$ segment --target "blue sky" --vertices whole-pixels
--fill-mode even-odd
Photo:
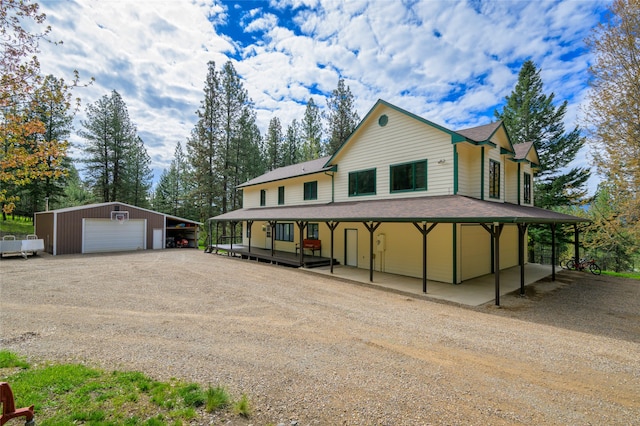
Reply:
[[[565,124],[568,131],[577,124],[587,95],[588,67],[592,59],[583,41],[598,23],[609,2],[597,0],[547,1],[519,1],[315,0],[227,1],[193,0],[40,0],[41,10],[47,14],[53,40],[63,40],[63,45],[41,44],[41,71],[70,79],[75,68],[84,79],[96,78],[92,86],[75,90],[83,103],[75,123],[78,130],[86,107],[114,89],[121,94],[152,159],[156,180],[171,161],[177,142],[185,145],[196,120],[196,111],[201,103],[208,61],[214,60],[219,68],[231,59],[254,103],[263,134],[273,116],[277,116],[285,128],[294,119],[302,119],[307,101],[311,96],[320,107],[342,77],[354,95],[358,112],[362,118],[379,98],[453,130],[488,123],[515,86],[521,63],[531,58],[541,71],[546,93],[554,92],[557,100],[570,102]],[[583,151],[578,162],[586,166],[588,153]],[[83,141],[74,135],[72,142],[79,148]]]

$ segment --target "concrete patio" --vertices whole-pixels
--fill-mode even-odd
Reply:
[[[340,265],[336,265],[332,275],[329,267],[303,268],[303,270],[364,284],[413,296],[418,296],[438,299],[471,306],[478,306],[495,300],[495,276],[490,274],[464,281],[457,285],[434,281],[427,281],[427,294],[422,292],[422,279],[374,271],[373,276],[373,282],[369,282],[369,270]],[[502,270],[500,274],[500,296],[504,295],[520,289],[520,266]],[[552,275],[552,265],[531,264],[525,264],[525,285],[529,285]]]

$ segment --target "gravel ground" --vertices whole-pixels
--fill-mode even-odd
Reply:
[[[139,370],[161,381],[173,377],[208,385],[224,384],[235,398],[246,392],[254,408],[251,419],[202,417],[198,424],[283,425],[570,424],[632,425],[640,419],[640,282],[564,272],[557,283],[541,282],[528,288],[527,297],[504,296],[500,310],[489,304],[475,308],[414,298],[332,279],[307,272],[244,261],[184,249],[108,255],[40,256],[28,259],[10,258],[0,260],[0,346],[26,356],[34,363],[44,360],[80,362],[108,369]]]

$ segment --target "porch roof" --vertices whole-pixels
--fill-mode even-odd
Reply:
[[[244,221],[248,220],[277,221],[292,221],[299,220],[325,222],[366,222],[370,221],[383,222],[473,223],[570,223],[589,222],[589,220],[540,208],[477,199],[459,195],[434,196],[340,202],[286,206],[249,208],[232,211],[209,219],[216,221]]]

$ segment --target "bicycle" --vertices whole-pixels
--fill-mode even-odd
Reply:
[[[601,275],[601,269],[596,263],[594,259],[591,259],[581,258],[577,263],[574,256],[568,260],[564,262],[561,266],[566,269],[573,270],[584,271],[588,269],[593,275]]]

